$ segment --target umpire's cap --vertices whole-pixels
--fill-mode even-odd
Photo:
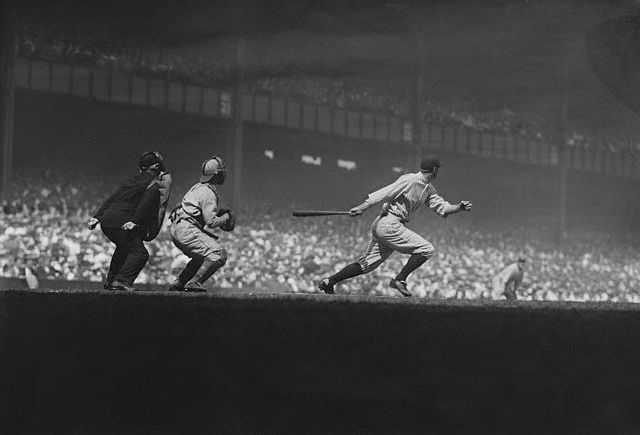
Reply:
[[[421,164],[421,172],[433,172],[434,168],[438,168],[442,165],[441,164],[438,158],[432,155],[426,157],[422,159]]]
[[[138,164],[140,169],[143,170],[148,168],[155,164],[159,164],[161,170],[164,170],[163,157],[159,152],[153,151],[147,151],[140,156]]]

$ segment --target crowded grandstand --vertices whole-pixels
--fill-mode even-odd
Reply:
[[[528,259],[524,283],[519,291],[523,300],[640,302],[640,265],[637,246],[618,235],[601,232],[572,231],[562,248],[540,227],[533,229],[514,224],[510,227],[466,223],[461,219],[454,224],[422,214],[412,222],[412,227],[427,233],[436,248],[436,255],[415,274],[415,294],[420,297],[478,299],[503,297],[492,294],[491,279],[500,269],[520,255]],[[102,200],[94,192],[105,192],[105,181],[70,179],[63,174],[51,172],[39,177],[17,176],[12,194],[2,206],[1,264],[3,277],[23,277],[29,267],[38,278],[77,281],[103,281],[110,261],[111,244],[102,234],[89,231],[84,224],[95,210],[95,204]],[[335,266],[343,265],[352,259],[354,247],[363,250],[370,224],[365,220],[354,221],[344,217],[299,219],[290,216],[295,203],[281,204],[258,197],[246,202],[239,211],[240,223],[235,231],[222,236],[229,251],[228,264],[216,275],[215,288],[247,288],[265,291],[315,292],[315,283]],[[158,239],[146,244],[151,260],[137,281],[160,289],[167,287],[187,260],[168,238],[168,217]],[[401,265],[402,255],[396,254],[375,272],[341,287],[344,293],[379,295],[393,295],[385,283]],[[174,189],[179,192],[187,189],[184,181]]]
[[[415,296],[431,298],[488,299],[503,297],[490,287],[493,275],[520,256],[528,259],[520,297],[527,300],[640,302],[640,267],[633,204],[620,213],[619,220],[607,230],[606,214],[593,213],[597,228],[578,225],[562,233],[562,244],[557,243],[554,211],[534,220],[528,203],[520,197],[527,187],[519,187],[506,196],[506,201],[520,199],[521,212],[506,225],[494,224],[491,217],[443,222],[420,214],[411,227],[425,233],[436,247],[436,255],[412,277]],[[147,104],[153,99],[153,80],[164,86],[165,107],[171,109],[172,85],[182,86],[182,112],[192,106],[187,89],[217,90],[217,117],[230,117],[229,102],[235,65],[227,59],[204,59],[161,47],[129,46],[120,48],[76,34],[70,35],[27,20],[17,27],[15,46],[19,98],[53,98],[51,94],[78,95],[76,70],[91,74],[86,97],[101,104],[135,102],[136,80],[148,83]],[[301,163],[290,147],[279,151],[256,140],[246,165],[257,173],[247,176],[247,185],[261,184],[250,178],[286,174],[295,185],[297,174],[315,170],[321,165],[322,143],[388,139],[397,148],[410,143],[410,91],[402,79],[374,83],[364,79],[326,77],[305,73],[275,73],[255,74],[243,82],[241,92],[253,102],[249,121],[260,121],[260,101],[266,101],[267,124],[275,128],[279,104],[286,106],[281,125],[300,125],[291,142],[300,144],[303,167],[288,173],[279,157],[285,153],[291,162]],[[42,167],[40,176],[25,169],[36,152],[26,142],[30,135],[17,132],[26,150],[16,152],[16,166],[2,203],[0,267],[3,277],[21,277],[32,274],[41,280],[104,281],[110,258],[110,242],[100,234],[88,230],[84,224],[110,190],[105,178],[93,177],[73,162],[64,169]],[[368,221],[340,218],[294,219],[291,215],[292,208],[318,205],[294,190],[285,193],[287,182],[282,180],[272,192],[246,192],[237,208],[240,223],[234,232],[222,235],[230,253],[227,265],[216,275],[214,286],[219,289],[245,288],[263,291],[317,292],[315,282],[350,260],[354,249],[363,249],[369,230]],[[552,126],[532,124],[514,108],[504,106],[482,111],[466,100],[450,105],[427,99],[422,105],[421,119],[428,127],[428,151],[445,151],[452,177],[458,177],[455,163],[471,156],[558,167],[559,151]],[[632,196],[631,180],[638,175],[637,150],[640,144],[630,132],[592,134],[568,124],[564,140],[578,184],[592,172],[625,187],[619,198]],[[167,287],[187,260],[168,238],[168,217],[158,238],[147,244],[151,259],[137,281],[161,289]],[[401,265],[402,256],[397,254],[375,272],[339,287],[346,294],[393,295],[385,283]],[[353,175],[340,169],[368,171],[364,148],[353,147],[347,154],[328,191],[352,180]],[[206,155],[194,152],[191,163],[184,159],[173,166],[179,171],[170,204],[175,205],[190,185],[189,173]],[[354,199],[366,195],[365,188],[378,187],[399,174],[412,171],[410,159],[400,159],[396,165],[348,194]],[[303,153],[306,140],[313,129],[321,134],[338,132],[347,139],[315,138],[315,147]],[[128,98],[118,98],[114,85],[118,76],[128,78]],[[587,191],[573,199],[580,204],[575,214],[590,214]],[[100,73],[105,73],[109,89],[102,97],[97,89]],[[201,97],[198,115],[206,115],[206,101]],[[337,128],[336,115],[345,116],[344,127]],[[301,113],[291,122],[292,104]],[[68,92],[56,88],[58,82],[69,84]],[[315,198],[331,203],[319,190]],[[224,142],[214,143],[216,151],[224,150]],[[315,116],[309,127],[307,107]],[[360,126],[352,131],[351,114]],[[494,202],[492,218],[501,214]],[[330,122],[329,131],[321,131],[323,122]],[[499,181],[492,185],[495,190],[503,187]],[[152,145],[157,136],[143,140]],[[387,128],[379,135],[382,120]],[[330,121],[321,115],[326,108]],[[61,140],[49,131],[52,140]]]
[[[322,434],[489,433],[639,433],[640,297],[640,6],[639,0],[383,0],[179,0],[87,2],[83,0],[7,0],[0,11],[0,433]]]

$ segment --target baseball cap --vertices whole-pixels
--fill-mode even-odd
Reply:
[[[226,173],[226,169],[224,164],[221,158],[217,157],[213,157],[204,161],[202,165],[202,170],[200,179],[200,183],[206,183],[210,181],[213,176],[220,172]]]
[[[434,156],[428,156],[424,158],[423,158],[421,162],[421,172],[431,172],[434,171],[432,170],[441,166],[441,164],[438,158]]]

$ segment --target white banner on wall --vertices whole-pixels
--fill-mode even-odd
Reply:
[[[320,156],[315,157],[308,155],[302,155],[301,159],[303,163],[308,164],[319,166],[323,163]]]
[[[338,167],[343,168],[347,170],[355,170],[356,168],[356,162],[346,160],[338,159],[337,164]]]

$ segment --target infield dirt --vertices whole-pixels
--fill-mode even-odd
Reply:
[[[4,433],[44,432],[265,433],[392,433],[425,432],[498,433],[635,432],[640,430],[640,345],[640,308],[630,304],[529,303],[440,301],[395,298],[276,294],[172,294],[164,292],[119,293],[98,291],[0,291],[2,346],[2,428]]]

